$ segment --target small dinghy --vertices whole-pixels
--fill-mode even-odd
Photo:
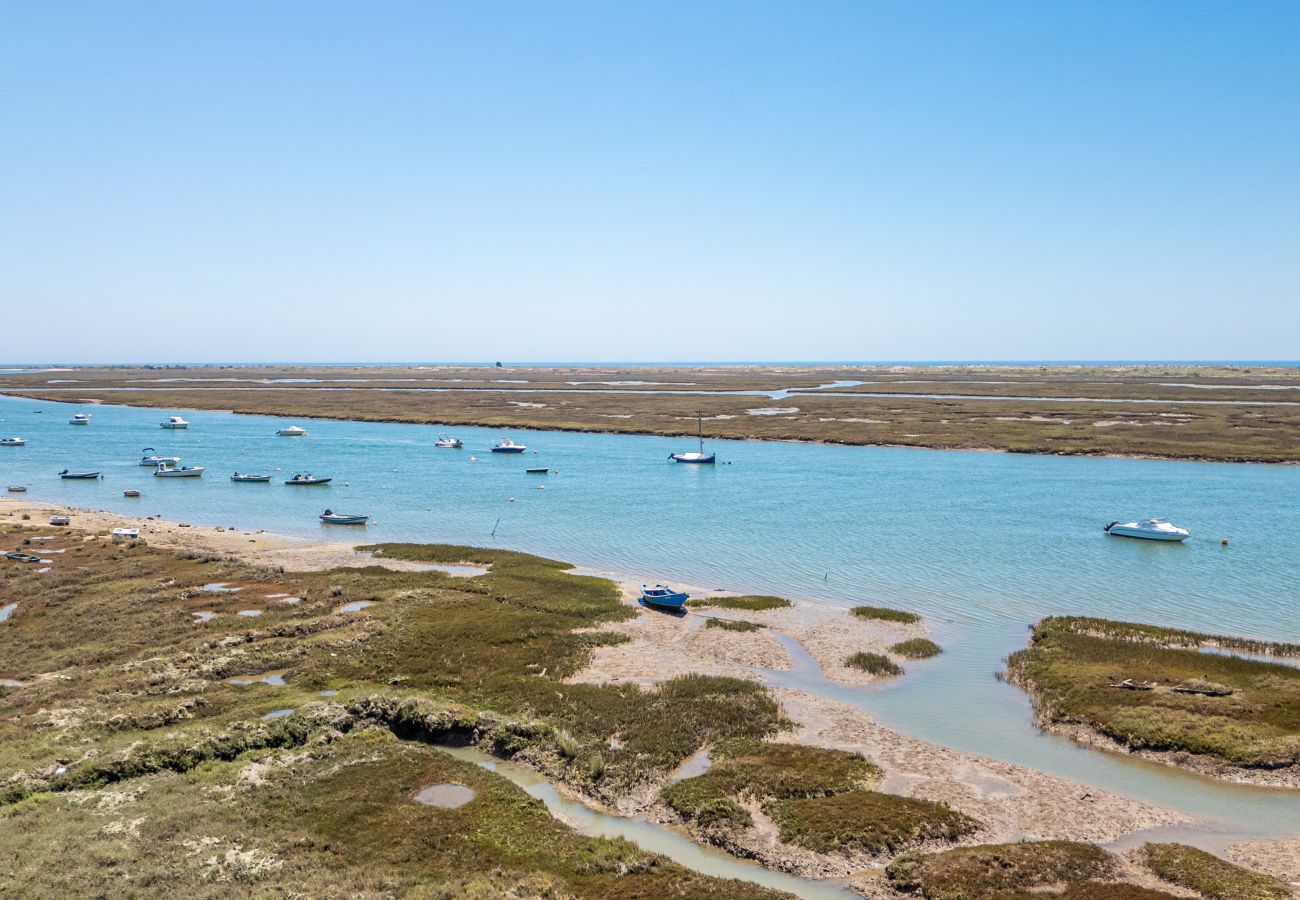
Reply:
[[[89,425],[92,417],[91,414],[78,413],[73,415],[69,422],[71,425]]]
[[[459,449],[464,447],[463,441],[460,438],[440,436],[434,443],[435,448],[452,449]]]
[[[239,473],[233,473],[230,480],[237,483],[269,483],[273,477],[271,474],[255,474]]]
[[[1112,522],[1103,529],[1108,535],[1162,541],[1184,541],[1191,535],[1189,531],[1159,518],[1152,518],[1139,522],[1121,523],[1117,521]]]
[[[139,538],[139,528],[132,528],[122,527],[112,529],[111,534],[114,540],[135,540]]]
[[[100,472],[72,472],[66,469],[58,473],[63,480],[93,480],[101,478]]]
[[[527,474],[546,474],[550,471],[548,467],[532,467],[525,470]]]
[[[27,489],[26,486],[18,485],[9,485],[7,488],[8,492],[15,493],[19,493],[26,492]]]
[[[275,433],[279,436],[301,437],[308,434],[307,430],[297,426],[291,426],[280,429]]]
[[[305,475],[301,474],[295,474],[292,478],[284,480],[286,485],[314,486],[325,485],[331,482],[332,478],[318,478],[309,473]]]
[[[142,450],[143,455],[139,461],[139,465],[147,467],[157,467],[161,465],[179,466],[181,461],[180,457],[176,456],[166,456],[156,455],[155,448],[147,447]]]
[[[676,463],[715,464],[715,455],[711,453],[706,454],[703,449],[702,428],[702,414],[697,414],[697,429],[699,444],[699,452],[671,453],[668,458]]]
[[[13,437],[0,438],[0,446],[6,446],[17,447],[24,446],[26,443],[25,439],[15,436]]]
[[[496,453],[522,453],[526,451],[526,446],[522,444],[516,444],[513,440],[504,438],[491,448],[491,452]]]
[[[57,514],[50,517],[49,524],[55,526],[66,526],[70,525],[71,517],[65,514]]]
[[[646,605],[669,610],[682,611],[689,595],[683,592],[674,591],[671,587],[663,584],[657,584],[652,587],[642,584],[641,589],[641,602]]]
[[[327,508],[319,517],[322,522],[327,524],[346,525],[365,525],[368,521],[369,515],[353,515],[336,513]]]
[[[179,416],[171,416],[159,426],[164,429],[177,430],[187,429],[190,423]]]
[[[123,496],[130,498],[137,498],[141,496],[141,491],[133,489],[123,490]]]
[[[203,466],[183,466],[161,465],[154,472],[154,477],[172,477],[177,478],[196,477],[200,477],[205,469]]]

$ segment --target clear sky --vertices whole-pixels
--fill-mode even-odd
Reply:
[[[1300,356],[1300,2],[1197,2],[594,2],[576,3],[8,2],[0,15],[0,361],[995,359],[1295,359]]]

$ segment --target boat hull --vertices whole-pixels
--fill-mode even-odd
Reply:
[[[325,479],[303,480],[295,480],[291,479],[285,480],[284,484],[296,486],[320,486],[329,484],[332,479],[326,477]]]
[[[1146,540],[1173,542],[1180,542],[1185,540],[1191,535],[1187,533],[1157,532],[1127,528],[1123,526],[1113,526],[1107,529],[1107,535]]]
[[[365,525],[368,521],[369,516],[362,516],[322,515],[318,517],[323,524],[345,525]]]
[[[25,445],[25,440],[19,439],[5,439],[0,441],[0,446],[20,447]]]
[[[681,453],[673,453],[670,457],[674,462],[690,464],[715,464],[715,454]]]
[[[230,481],[238,483],[269,483],[272,479],[272,475],[232,475]]]
[[[64,480],[95,480],[100,478],[100,473],[94,472],[92,473],[61,473],[60,477]]]
[[[520,447],[495,447],[491,448],[491,452],[496,453],[508,454],[515,453],[525,453],[526,447],[518,446]]]
[[[205,470],[204,467],[193,467],[188,469],[170,470],[161,468],[156,469],[154,473],[155,477],[168,477],[177,478],[200,477]]]
[[[689,595],[683,592],[673,591],[669,589],[648,588],[643,586],[641,591],[640,602],[645,605],[668,611],[683,611]]]

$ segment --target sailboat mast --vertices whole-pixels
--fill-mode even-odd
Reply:
[[[702,412],[697,413],[697,432],[699,439],[699,453],[703,455],[702,424]]]

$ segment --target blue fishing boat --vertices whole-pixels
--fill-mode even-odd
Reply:
[[[65,480],[86,480],[99,479],[101,476],[99,472],[72,472],[66,469],[59,473],[60,477]]]
[[[490,449],[492,453],[522,453],[526,451],[526,446],[522,444],[516,444],[513,440],[504,438]]]
[[[641,602],[646,605],[668,610],[682,611],[689,595],[683,592],[674,591],[671,587],[661,584],[656,584],[652,587],[644,584],[641,587]]]
[[[671,453],[668,458],[677,463],[715,464],[715,455],[711,453],[706,454],[703,449],[702,428],[702,413],[697,415],[697,427],[699,442],[699,448],[698,452]]]

